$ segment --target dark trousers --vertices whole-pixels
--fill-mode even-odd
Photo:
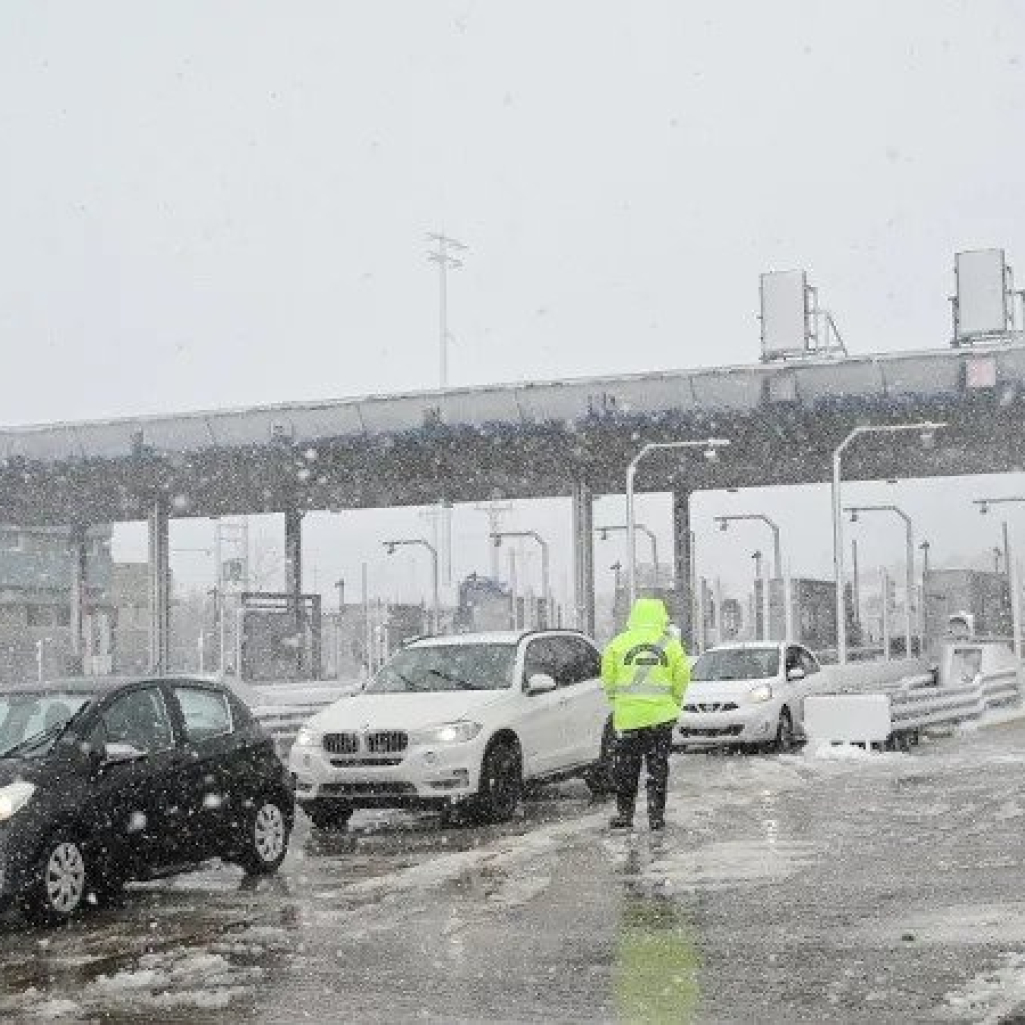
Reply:
[[[647,777],[647,809],[650,821],[661,821],[664,817],[666,802],[673,723],[667,723],[644,728],[620,732],[617,742],[615,758],[615,777],[618,811],[622,818],[633,819],[642,761],[646,761]]]

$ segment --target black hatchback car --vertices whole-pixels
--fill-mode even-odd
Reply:
[[[275,753],[273,742],[240,699],[225,686],[188,678],[114,680],[86,678],[13,687],[0,692],[0,905],[18,904],[35,921],[58,922],[76,914],[90,893],[101,899],[128,881],[168,875],[217,856],[238,864],[250,875],[274,873],[285,856],[294,818],[293,791],[287,772]]]

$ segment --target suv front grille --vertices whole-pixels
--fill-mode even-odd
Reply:
[[[343,733],[328,733],[323,736],[323,748],[327,753],[339,755],[356,754],[359,750],[359,734],[351,732]]]
[[[378,731],[366,735],[366,744],[368,752],[372,754],[391,754],[404,752],[408,746],[408,734],[403,731]]]
[[[323,749],[329,754],[339,756],[354,756],[363,751],[371,755],[390,755],[401,754],[408,749],[408,734],[403,731],[377,731],[362,734],[350,731],[346,732],[325,734],[323,738]]]

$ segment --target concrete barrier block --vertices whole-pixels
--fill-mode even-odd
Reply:
[[[889,697],[881,694],[812,695],[806,699],[804,709],[804,729],[810,740],[823,742],[880,743],[888,738],[892,730]]]

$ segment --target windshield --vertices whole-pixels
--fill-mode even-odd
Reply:
[[[398,652],[369,683],[366,689],[367,693],[429,692],[463,690],[500,690],[510,687],[513,681],[516,652],[516,644],[452,644],[411,647]]]
[[[779,670],[779,649],[775,647],[728,649],[709,651],[699,657],[692,668],[691,681],[720,681],[761,679],[775,677]]]
[[[89,694],[48,691],[49,692],[0,694],[0,757],[8,757],[14,754],[26,757],[40,757],[48,752],[67,724],[94,696]]]

